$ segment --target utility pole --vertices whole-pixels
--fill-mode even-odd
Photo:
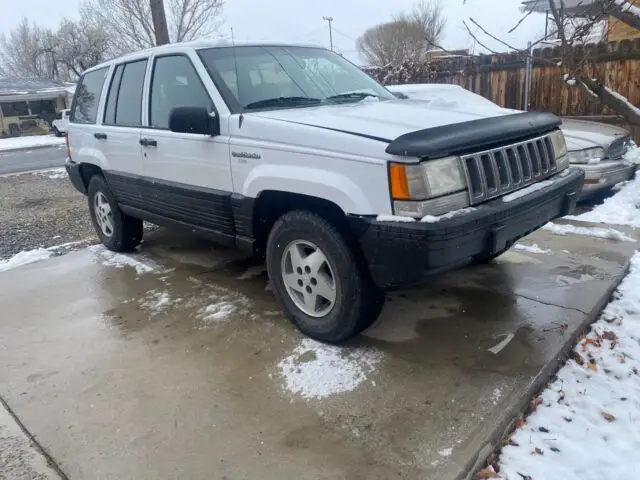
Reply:
[[[329,26],[330,46],[331,51],[333,51],[332,29],[332,23],[334,19],[330,16],[322,16],[323,20],[327,21]]]
[[[170,43],[168,30],[164,6],[163,0],[150,0],[150,6],[156,41],[156,45],[162,45]]]

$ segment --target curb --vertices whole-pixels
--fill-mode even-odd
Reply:
[[[589,313],[585,315],[581,323],[569,336],[556,356],[543,367],[525,390],[521,394],[521,399],[514,404],[506,413],[503,419],[497,422],[489,436],[490,440],[478,449],[469,461],[462,467],[462,471],[453,478],[457,480],[471,480],[473,476],[485,463],[490,457],[500,449],[503,440],[511,431],[518,416],[525,413],[531,399],[543,390],[550,379],[566,362],[569,353],[576,343],[578,338],[587,330],[590,325],[597,321],[603,310],[610,301],[613,294],[628,273],[631,261],[627,260],[620,272],[593,307]]]
[[[44,459],[46,461],[47,465],[56,475],[61,480],[69,480],[69,478],[61,469],[55,460],[43,446],[39,443],[14,412],[4,398],[0,397],[0,408],[4,408],[8,414],[14,421],[29,441],[31,445]]]
[[[37,145],[28,147],[24,147],[5,149],[0,149],[0,155],[4,153],[12,153],[24,151],[38,150],[43,149],[50,148],[54,148],[65,147],[65,142],[59,144]]]

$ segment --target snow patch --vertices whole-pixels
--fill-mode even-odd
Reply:
[[[446,214],[438,216],[427,215],[422,218],[420,222],[427,223],[434,223],[444,219],[450,219],[456,217],[454,216],[463,215],[475,211],[475,208],[471,207],[465,208],[449,212]]]
[[[25,149],[49,146],[65,145],[65,139],[53,136],[41,135],[43,136],[30,136],[6,138],[0,138],[0,151],[20,150]]]
[[[551,250],[549,250],[541,249],[537,244],[529,245],[519,244],[517,244],[513,247],[517,250],[525,251],[530,253],[539,254],[552,254]]]
[[[285,382],[285,389],[306,399],[320,399],[335,394],[353,391],[359,386],[375,371],[376,367],[382,360],[384,356],[381,351],[370,348],[359,348],[350,349],[328,345],[306,338],[297,346],[291,354],[278,363],[278,367]]]
[[[451,447],[443,449],[439,451],[438,450],[438,454],[443,457],[449,457],[452,453],[453,452],[453,448]]]
[[[542,403],[512,435],[510,444],[503,448],[499,457],[500,479],[532,478],[548,480],[625,479],[637,478],[640,467],[640,437],[637,425],[640,418],[640,282],[640,253],[636,253],[631,260],[630,270],[599,319],[592,326],[592,331],[576,345],[568,361],[558,372],[556,378],[540,396]]]
[[[564,217],[566,218],[575,219],[588,222],[621,225],[628,225],[636,228],[640,228],[640,176],[636,176],[634,180],[626,183],[615,195],[606,199],[602,204],[597,206],[593,210],[577,216]]]
[[[530,194],[552,185],[554,182],[554,180],[547,180],[543,181],[540,181],[529,186],[502,197],[503,202],[511,202],[522,197]]]
[[[628,149],[626,153],[624,154],[623,158],[627,161],[637,165],[640,165],[640,147],[637,147],[632,141],[632,147]]]
[[[211,304],[201,309],[198,313],[199,318],[208,323],[212,323],[221,322],[228,319],[237,309],[236,305],[227,301],[220,301],[220,302]]]
[[[103,245],[93,245],[88,248],[103,265],[118,268],[130,267],[135,269],[137,274],[140,275],[153,272],[157,270],[157,267],[149,262],[145,263],[130,255],[117,253],[107,250]]]
[[[51,257],[54,253],[49,249],[40,248],[27,251],[22,251],[11,257],[5,260],[0,260],[0,272],[5,271],[25,265],[47,259]]]
[[[46,248],[39,248],[26,251],[22,251],[7,259],[0,259],[0,272],[10,270],[25,265],[48,259],[57,254],[59,250],[63,249],[68,250],[77,245],[79,245],[83,242],[70,242]]]
[[[636,240],[627,236],[623,233],[614,229],[607,229],[595,227],[582,227],[569,224],[562,224],[548,223],[541,228],[557,235],[563,235],[572,234],[588,236],[613,240],[620,241],[636,242]]]
[[[170,294],[166,291],[160,292],[156,290],[151,290],[143,297],[139,301],[140,306],[144,309],[151,312],[152,317],[166,310],[173,303]]]
[[[501,389],[499,388],[495,388],[491,395],[491,400],[494,405],[497,405],[500,399],[502,398],[503,394]]]
[[[41,170],[34,172],[33,171],[33,175],[44,176],[50,179],[62,179],[67,178],[67,173],[64,167],[55,168],[51,169]]]
[[[627,98],[620,94],[606,87],[603,88],[606,90],[613,96],[623,103],[631,110],[637,115],[640,116],[640,108],[637,107],[632,104]]]
[[[409,223],[417,221],[413,218],[404,216],[388,215],[378,215],[376,219],[377,221],[382,222],[400,222]]]

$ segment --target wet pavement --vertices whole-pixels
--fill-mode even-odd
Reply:
[[[98,246],[0,274],[0,394],[43,448],[71,479],[244,479],[316,479],[461,478],[498,443],[508,425],[555,368],[562,352],[607,301],[637,244],[577,236],[558,236],[541,230],[520,242],[552,251],[543,255],[514,249],[491,265],[467,268],[441,277],[421,288],[390,294],[381,318],[369,331],[344,347],[327,347],[300,336],[280,313],[261,266],[253,266],[233,252],[216,248],[189,236],[162,230],[148,234],[139,254],[127,257],[110,254]]]

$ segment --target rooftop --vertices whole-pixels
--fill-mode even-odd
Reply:
[[[71,84],[48,79],[36,78],[14,77],[0,77],[0,96],[12,95],[45,94],[66,94]]]

